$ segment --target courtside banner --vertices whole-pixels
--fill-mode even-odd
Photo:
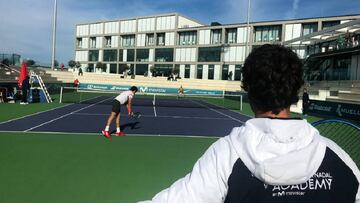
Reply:
[[[360,105],[355,104],[351,104],[334,102],[320,101],[314,100],[310,100],[309,112],[319,114],[321,114],[333,116],[350,119],[355,120],[360,120]]]
[[[94,84],[80,83],[79,88],[82,89],[100,90],[117,91],[123,91],[127,90],[131,87],[129,86],[110,85],[104,84]],[[177,94],[179,89],[175,88],[168,88],[156,87],[138,86],[140,92],[145,93],[149,93],[170,94]],[[198,95],[206,95],[223,96],[224,92],[223,91],[215,90],[211,90],[191,89],[185,89],[184,92],[185,94]]]

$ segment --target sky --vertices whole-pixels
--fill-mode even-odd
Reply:
[[[60,63],[67,64],[69,60],[74,59],[75,35],[75,25],[79,23],[118,19],[128,17],[154,15],[177,12],[197,20],[205,24],[209,24],[215,21],[223,24],[242,23],[246,22],[247,6],[248,0],[89,0],[85,1],[75,0],[57,0],[58,4],[57,32],[56,49],[56,60]],[[52,29],[54,0],[0,0],[0,53],[16,53],[21,55],[23,59],[32,59],[38,62],[50,64],[51,60],[52,42]],[[251,0],[251,15],[250,20],[254,22],[259,21],[279,20],[343,15],[360,14],[360,0]]]

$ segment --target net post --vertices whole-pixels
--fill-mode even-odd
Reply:
[[[61,85],[60,94],[59,103],[62,103],[63,91],[63,87]]]
[[[243,111],[243,95],[240,94],[240,111]]]
[[[153,97],[153,103],[152,101],[153,105],[154,107],[155,105],[155,103],[156,99],[155,101],[156,97],[155,95],[156,95],[154,92]]]

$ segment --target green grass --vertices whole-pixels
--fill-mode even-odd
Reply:
[[[88,135],[78,135],[23,133],[0,133],[0,158],[1,162],[0,173],[0,202],[12,203],[19,202],[35,203],[42,202],[62,203],[67,202],[107,203],[116,202],[125,203],[148,199],[161,190],[167,187],[177,179],[190,172],[194,163],[216,139],[204,138],[132,137],[113,138],[109,140],[101,137]]]

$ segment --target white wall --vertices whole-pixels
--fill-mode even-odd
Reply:
[[[88,61],[88,51],[76,51],[75,54],[75,61]]]
[[[138,34],[137,37],[137,45],[138,47],[145,46],[146,38],[146,34]]]
[[[103,23],[97,23],[93,24],[90,24],[90,35],[98,35],[103,34]]]
[[[119,36],[111,36],[111,47],[117,48],[119,44]]]
[[[154,60],[154,55],[155,57],[154,53],[154,49],[150,49],[149,52],[149,62],[153,62]]]
[[[174,41],[175,33],[173,32],[168,32],[166,33],[165,34],[165,45],[168,46],[173,46],[175,44]]]
[[[222,77],[221,73],[222,74],[221,70],[221,66],[219,65],[215,65],[214,68],[214,80],[221,80],[221,75]]]
[[[203,79],[207,80],[208,78],[208,65],[203,65],[203,72],[202,79]]]
[[[103,50],[99,50],[99,60],[97,61],[103,61]]]
[[[109,22],[105,23],[105,33],[103,34],[111,34],[118,33],[119,31],[119,22]]]
[[[190,79],[196,79],[196,65],[190,65]]]
[[[103,37],[96,37],[96,48],[102,48],[103,46],[102,41],[103,43]]]
[[[196,48],[177,48],[179,49],[175,49],[175,61],[178,62],[195,62],[196,60]]]
[[[138,22],[138,32],[142,32],[153,31],[155,30],[155,18],[146,18],[142,19],[139,19]]]
[[[288,24],[286,25],[285,26],[285,38],[284,40],[286,41],[291,40],[297,38],[301,36],[301,32],[302,28],[301,24]]]
[[[224,61],[227,62],[241,62],[245,60],[245,46],[237,46],[235,47],[229,47],[227,52],[224,53]]]
[[[237,31],[237,43],[246,43],[247,39],[247,37],[246,39],[248,32],[247,34],[247,30],[249,30],[250,29],[245,28],[247,27],[241,27],[243,28],[238,28]]]
[[[123,50],[123,60],[121,61],[126,62],[127,60],[127,50],[125,50],[127,49]]]
[[[120,24],[120,33],[131,33],[136,32],[136,20],[127,20],[125,21],[121,21]]]
[[[156,20],[156,30],[166,30],[175,29],[175,25],[176,17],[174,16],[166,16],[164,17],[158,17]]]
[[[179,73],[181,78],[185,78],[185,65],[183,64],[180,65],[180,69]]]
[[[89,34],[89,25],[78,25],[76,28],[76,36],[88,36]]]
[[[199,44],[202,45],[210,44],[210,30],[200,30],[199,33]]]
[[[89,48],[89,38],[82,38],[82,46],[79,48],[86,48],[84,49]]]
[[[186,18],[182,16],[179,16],[178,19],[178,28],[181,28],[194,27],[200,26],[203,25],[196,22]]]

